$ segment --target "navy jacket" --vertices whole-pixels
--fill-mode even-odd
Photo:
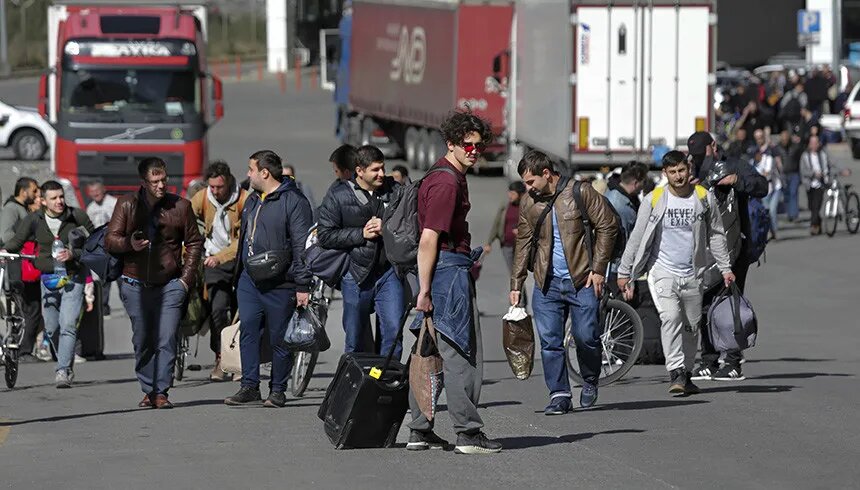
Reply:
[[[353,181],[339,181],[331,186],[320,207],[317,235],[320,246],[326,249],[335,249],[348,251],[350,259],[349,271],[356,283],[361,284],[369,278],[378,278],[391,266],[386,257],[382,239],[366,240],[363,235],[363,229],[368,220],[373,217],[382,217],[385,205],[389,202],[394,191],[399,185],[391,177],[386,177],[385,182],[373,198]]]
[[[238,256],[242,259],[237,261],[235,278],[237,282],[252,249],[255,254],[271,250],[292,250],[292,265],[288,268],[283,281],[269,285],[262,285],[265,289],[282,288],[295,289],[300,292],[309,292],[311,279],[303,258],[306,242],[313,223],[312,211],[308,201],[292,178],[285,178],[279,187],[270,193],[262,201],[259,192],[252,192],[247,199],[243,209]],[[256,220],[256,230],[253,234],[253,243],[249,243],[254,225]]]

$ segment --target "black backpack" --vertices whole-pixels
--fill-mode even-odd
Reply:
[[[421,232],[418,222],[418,195],[421,184],[426,177],[436,172],[445,172],[456,176],[454,170],[446,167],[437,167],[431,169],[420,179],[408,185],[402,186],[397,189],[383,215],[382,236],[387,259],[396,267],[399,273],[414,272],[417,265],[417,255]]]
[[[84,245],[80,261],[99,277],[103,282],[112,282],[118,280],[122,274],[123,266],[122,260],[114,255],[107,252],[104,241],[108,225],[106,224],[97,228],[88,237]]]
[[[584,231],[587,236],[585,242],[590,264],[593,266],[593,246],[595,238],[591,220],[583,203],[581,191],[582,182],[576,182],[573,188],[573,197],[576,204],[580,211],[580,215],[583,222]],[[624,252],[627,241],[627,235],[621,224],[621,220],[616,210],[605,196],[600,195],[600,197],[615,216],[617,225],[615,244],[610,259],[610,263],[619,260]]]

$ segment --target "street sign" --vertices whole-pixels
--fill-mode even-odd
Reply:
[[[821,16],[819,11],[809,10],[798,10],[797,17],[797,21],[798,43],[800,47],[818,44],[820,40],[821,22]]]

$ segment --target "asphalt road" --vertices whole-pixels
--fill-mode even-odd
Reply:
[[[0,392],[0,459],[4,471],[1,486],[12,488],[308,488],[377,488],[400,485],[416,488],[508,488],[573,486],[579,488],[841,488],[857,487],[860,428],[857,317],[858,238],[842,232],[834,238],[810,237],[803,223],[780,233],[781,240],[768,247],[766,264],[751,271],[747,290],[760,318],[759,344],[748,353],[744,383],[702,382],[703,394],[683,399],[668,397],[666,372],[661,366],[636,366],[622,382],[602,388],[597,408],[560,417],[542,416],[547,396],[539,362],[529,381],[515,380],[501,350],[500,316],[506,310],[507,274],[501,255],[493,254],[486,260],[478,289],[484,336],[485,378],[481,409],[489,436],[501,439],[507,449],[497,456],[470,457],[438,452],[408,453],[402,448],[407,433],[401,432],[399,449],[335,451],[326,439],[316,413],[323,391],[332,377],[342,342],[339,301],[333,304],[328,328],[334,347],[323,355],[306,398],[290,400],[286,409],[226,408],[221,401],[237,389],[237,383],[210,383],[205,379],[213,359],[206,339],[201,340],[198,361],[205,365],[170,392],[177,407],[174,411],[138,410],[140,391],[134,378],[128,319],[119,313],[106,323],[108,361],[82,363],[76,369],[77,383],[72,390],[58,391],[53,386],[53,367],[48,364],[23,364],[18,389]],[[211,158],[223,157],[241,174],[250,153],[261,148],[273,148],[297,166],[299,178],[311,185],[320,199],[333,177],[326,158],[335,145],[330,94],[318,91],[281,95],[275,82],[227,84],[227,118],[210,133]],[[495,210],[506,192],[503,178],[470,177],[471,223],[475,246],[487,235]],[[0,82],[0,99],[22,96],[28,89],[13,81],[11,88]],[[444,437],[454,440],[448,416],[441,414],[437,430]],[[833,154],[860,173],[843,148],[833,148]],[[7,182],[10,172],[0,168],[0,181]]]

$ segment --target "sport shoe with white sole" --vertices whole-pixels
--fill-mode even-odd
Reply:
[[[483,432],[479,432],[473,435],[463,434],[458,434],[457,443],[455,447],[454,452],[458,454],[492,454],[501,452],[502,448],[502,444],[496,441],[489,440]]]
[[[418,451],[430,449],[443,449],[450,443],[437,435],[433,431],[423,432],[415,430],[411,430],[409,440],[406,446],[406,449],[412,451]]]
[[[67,370],[61,370],[56,372],[55,380],[56,388],[59,389],[66,389],[71,387],[73,380],[73,376]]]
[[[718,371],[719,368],[718,365],[711,365],[701,364],[691,372],[692,376],[691,379],[695,381],[700,380],[711,380],[714,373]]]
[[[742,372],[742,368],[738,365],[737,367],[726,364],[721,368],[713,375],[712,379],[718,381],[742,381],[746,379]]]

